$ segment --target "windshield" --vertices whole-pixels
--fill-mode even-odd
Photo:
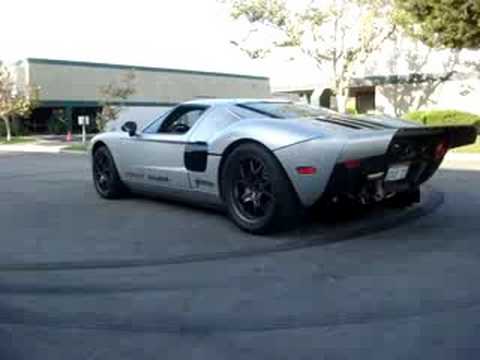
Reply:
[[[250,110],[263,115],[275,118],[288,118],[311,117],[325,116],[337,114],[329,109],[315,107],[308,105],[285,102],[250,102],[248,103],[238,104],[237,106]]]

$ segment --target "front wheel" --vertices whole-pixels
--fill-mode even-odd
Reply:
[[[93,157],[93,179],[96,191],[102,197],[108,199],[113,199],[118,198],[125,194],[126,190],[118,174],[112,155],[106,146],[102,146],[95,150]]]
[[[251,143],[242,145],[236,148],[227,158],[221,174],[221,183],[223,196],[229,215],[238,226],[246,231],[257,234],[264,234],[272,231],[289,228],[296,223],[301,213],[302,208],[286,174],[279,162],[268,150],[259,145]]]

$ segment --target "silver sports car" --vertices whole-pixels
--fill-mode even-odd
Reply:
[[[128,191],[153,193],[203,204],[214,204],[225,208],[232,219],[240,228],[253,233],[264,233],[294,225],[304,210],[318,203],[332,203],[349,205],[352,201],[364,204],[390,199],[405,207],[420,200],[419,187],[435,173],[448,149],[475,142],[476,128],[469,126],[443,127],[425,127],[399,119],[383,117],[348,117],[328,110],[277,100],[199,100],[180,104],[139,131],[135,122],[127,122],[122,127],[123,132],[102,133],[93,139],[90,147],[94,185],[100,196],[110,199],[120,197]]]

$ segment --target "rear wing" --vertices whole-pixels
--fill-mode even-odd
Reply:
[[[395,139],[408,138],[413,138],[418,137],[419,139],[427,137],[437,137],[445,140],[448,145],[448,148],[453,148],[467,145],[475,143],[477,136],[477,130],[475,126],[461,125],[457,126],[444,126],[422,127],[402,128],[397,131],[395,135]]]

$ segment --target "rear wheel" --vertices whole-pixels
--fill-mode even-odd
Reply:
[[[221,181],[223,196],[229,215],[239,227],[251,233],[262,234],[291,227],[298,221],[302,208],[286,174],[276,158],[267,150],[260,145],[251,143],[238,146],[228,157],[222,170]]]
[[[103,198],[112,199],[118,198],[125,194],[126,190],[122,182],[121,181],[112,156],[110,152],[106,146],[102,146],[95,150],[93,157],[93,177],[95,188],[99,195]]]

